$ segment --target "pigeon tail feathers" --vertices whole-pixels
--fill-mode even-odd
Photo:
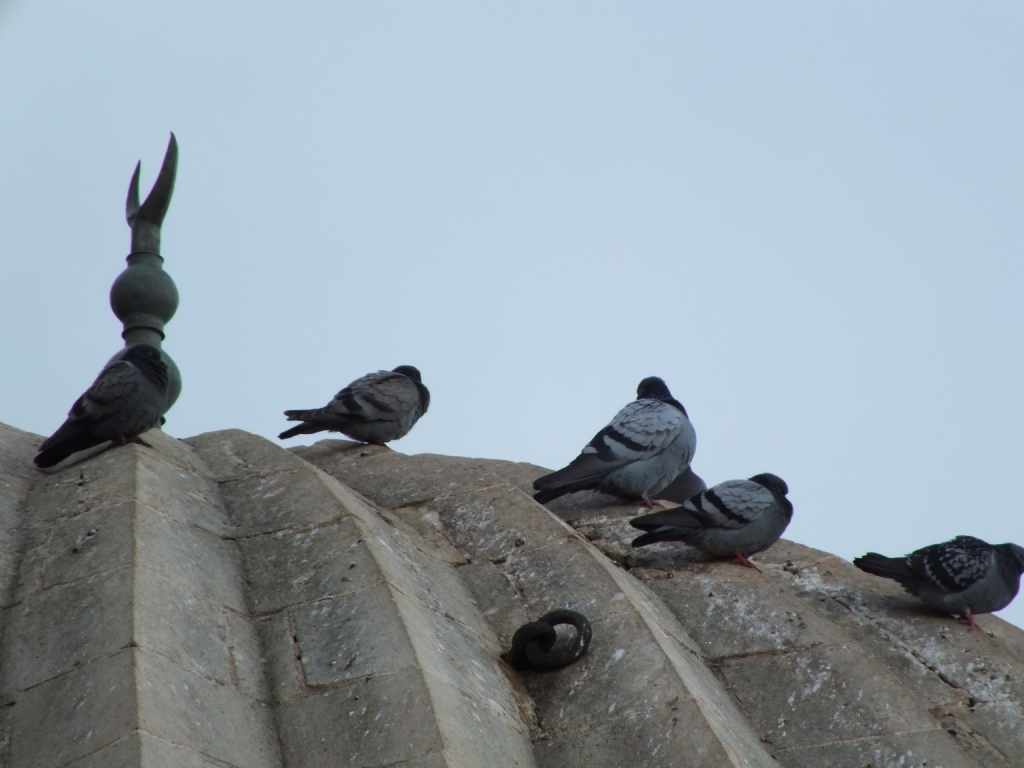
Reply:
[[[596,489],[607,475],[613,471],[630,463],[630,459],[623,459],[616,461],[605,461],[593,454],[581,454],[568,465],[562,469],[536,479],[533,484],[533,489],[539,492],[533,497],[542,504],[564,495],[578,491]]]
[[[107,441],[94,435],[87,427],[79,425],[66,425],[67,431],[62,428],[40,445],[38,452],[33,461],[39,468],[48,468],[57,464],[72,454],[95,446]]]
[[[636,538],[631,543],[632,547],[637,548],[660,542],[674,542],[679,541],[694,546],[698,546],[704,531],[700,528],[688,528],[666,525],[651,530]]]
[[[279,434],[279,439],[285,439],[302,434],[311,434],[325,430],[326,427],[312,423],[304,422]]]
[[[922,578],[907,563],[905,558],[891,558],[877,553],[869,552],[863,556],[853,559],[853,565],[863,571],[880,577],[892,579],[896,581],[913,594],[917,594]]]

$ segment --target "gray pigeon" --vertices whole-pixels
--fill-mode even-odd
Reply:
[[[943,612],[960,616],[972,627],[978,626],[973,616],[1000,610],[1008,605],[1018,593],[1021,575],[1024,571],[1024,548],[1012,543],[992,545],[971,536],[958,536],[949,541],[924,547],[901,558],[890,558],[877,553],[869,553],[852,561],[855,566],[868,573],[897,581],[911,594],[919,597],[927,605]]]
[[[51,467],[72,454],[111,440],[119,443],[136,442],[150,447],[137,436],[161,423],[167,408],[168,368],[161,358],[160,350],[150,344],[136,344],[127,348],[121,358],[107,365],[87,391],[75,402],[66,420],[57,431],[40,445],[33,462],[40,468]]]
[[[724,556],[733,555],[745,566],[756,568],[747,556],[767,549],[779,539],[792,518],[793,506],[786,496],[789,487],[782,479],[772,473],[762,473],[745,480],[729,480],[694,495],[679,507],[633,519],[630,525],[648,532],[632,541],[632,546],[637,547],[664,541],[681,541],[715,555]]]
[[[428,409],[430,398],[429,390],[422,384],[420,371],[413,366],[402,365],[391,371],[379,371],[359,378],[337,393],[331,402],[323,408],[308,410],[289,410],[284,412],[288,420],[304,422],[281,433],[279,439],[325,431],[340,432],[357,441],[380,445],[405,436]]]
[[[606,427],[601,430],[569,465],[558,471],[539,478],[534,482],[535,498],[539,503],[546,503],[561,496],[581,490],[595,490],[629,499],[642,499],[651,506],[651,496],[664,488],[689,466],[695,452],[696,434],[684,408],[671,394],[664,381],[657,377],[648,377],[641,381],[637,390],[637,399],[622,409]]]

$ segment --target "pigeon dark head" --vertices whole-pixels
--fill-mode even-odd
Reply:
[[[422,384],[421,374],[418,368],[410,365],[401,365],[392,370],[393,373],[398,373],[405,376],[415,382],[418,390],[422,407],[422,413],[426,413],[430,403],[430,394],[428,388]]]
[[[392,370],[392,372],[404,375],[418,383],[422,383],[421,374],[419,370],[415,367],[410,365],[401,365]]]
[[[638,386],[637,391],[637,399],[652,399],[666,401],[673,399],[668,387],[662,379],[658,377],[652,376],[642,380]]]
[[[1006,562],[1015,568],[1018,574],[1024,574],[1024,547],[1010,543],[996,545],[996,549],[1001,551],[1004,556]]]
[[[781,496],[788,494],[788,486],[783,479],[771,473],[762,473],[748,478],[754,482]]]
[[[160,350],[150,344],[140,343],[128,347],[120,358],[134,363],[139,362],[150,362],[161,361],[161,355]]]
[[[686,410],[681,403],[672,396],[665,382],[659,377],[654,376],[643,379],[637,387],[637,400],[645,399],[656,400],[672,405],[684,414],[688,416]]]
[[[140,343],[128,347],[119,359],[132,363],[152,382],[162,390],[166,389],[168,381],[168,368],[162,357],[161,350],[149,344]]]

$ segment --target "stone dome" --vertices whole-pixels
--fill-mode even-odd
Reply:
[[[346,766],[365,768],[536,768],[707,767],[1005,768],[1024,765],[1024,632],[993,616],[980,616],[981,633],[922,607],[895,584],[863,574],[841,558],[784,540],[756,558],[762,574],[666,544],[634,552],[628,520],[636,511],[597,494],[579,494],[542,508],[526,492],[542,468],[500,461],[417,455],[330,439],[292,452],[255,435],[231,429],[179,441],[156,430],[146,434],[154,449],[133,445],[79,455],[49,473],[30,463],[41,438],[0,424],[0,727],[4,734],[1,768],[245,768]],[[518,627],[557,607],[581,611],[594,627],[590,651],[575,664],[552,672],[515,672],[500,658]]]

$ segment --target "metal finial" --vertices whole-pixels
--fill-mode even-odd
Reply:
[[[115,280],[110,293],[111,308],[124,327],[122,335],[126,347],[139,343],[148,343],[160,348],[165,335],[164,328],[176,312],[179,299],[175,283],[163,269],[163,258],[160,254],[161,227],[172,197],[177,169],[178,149],[175,136],[172,132],[161,169],[146,201],[139,204],[139,183],[141,163],[137,164],[130,183],[126,204],[126,219],[132,231],[131,251],[127,258],[128,266]],[[169,369],[169,399],[173,404],[181,390],[181,377],[176,365],[165,351],[162,356]]]
[[[159,175],[144,203],[139,204],[139,181],[141,162],[138,163],[132,177],[126,202],[126,221],[132,229],[132,253],[145,252],[160,254],[160,228],[168,209],[173,192],[176,175],[178,156],[177,140],[172,132]]]

